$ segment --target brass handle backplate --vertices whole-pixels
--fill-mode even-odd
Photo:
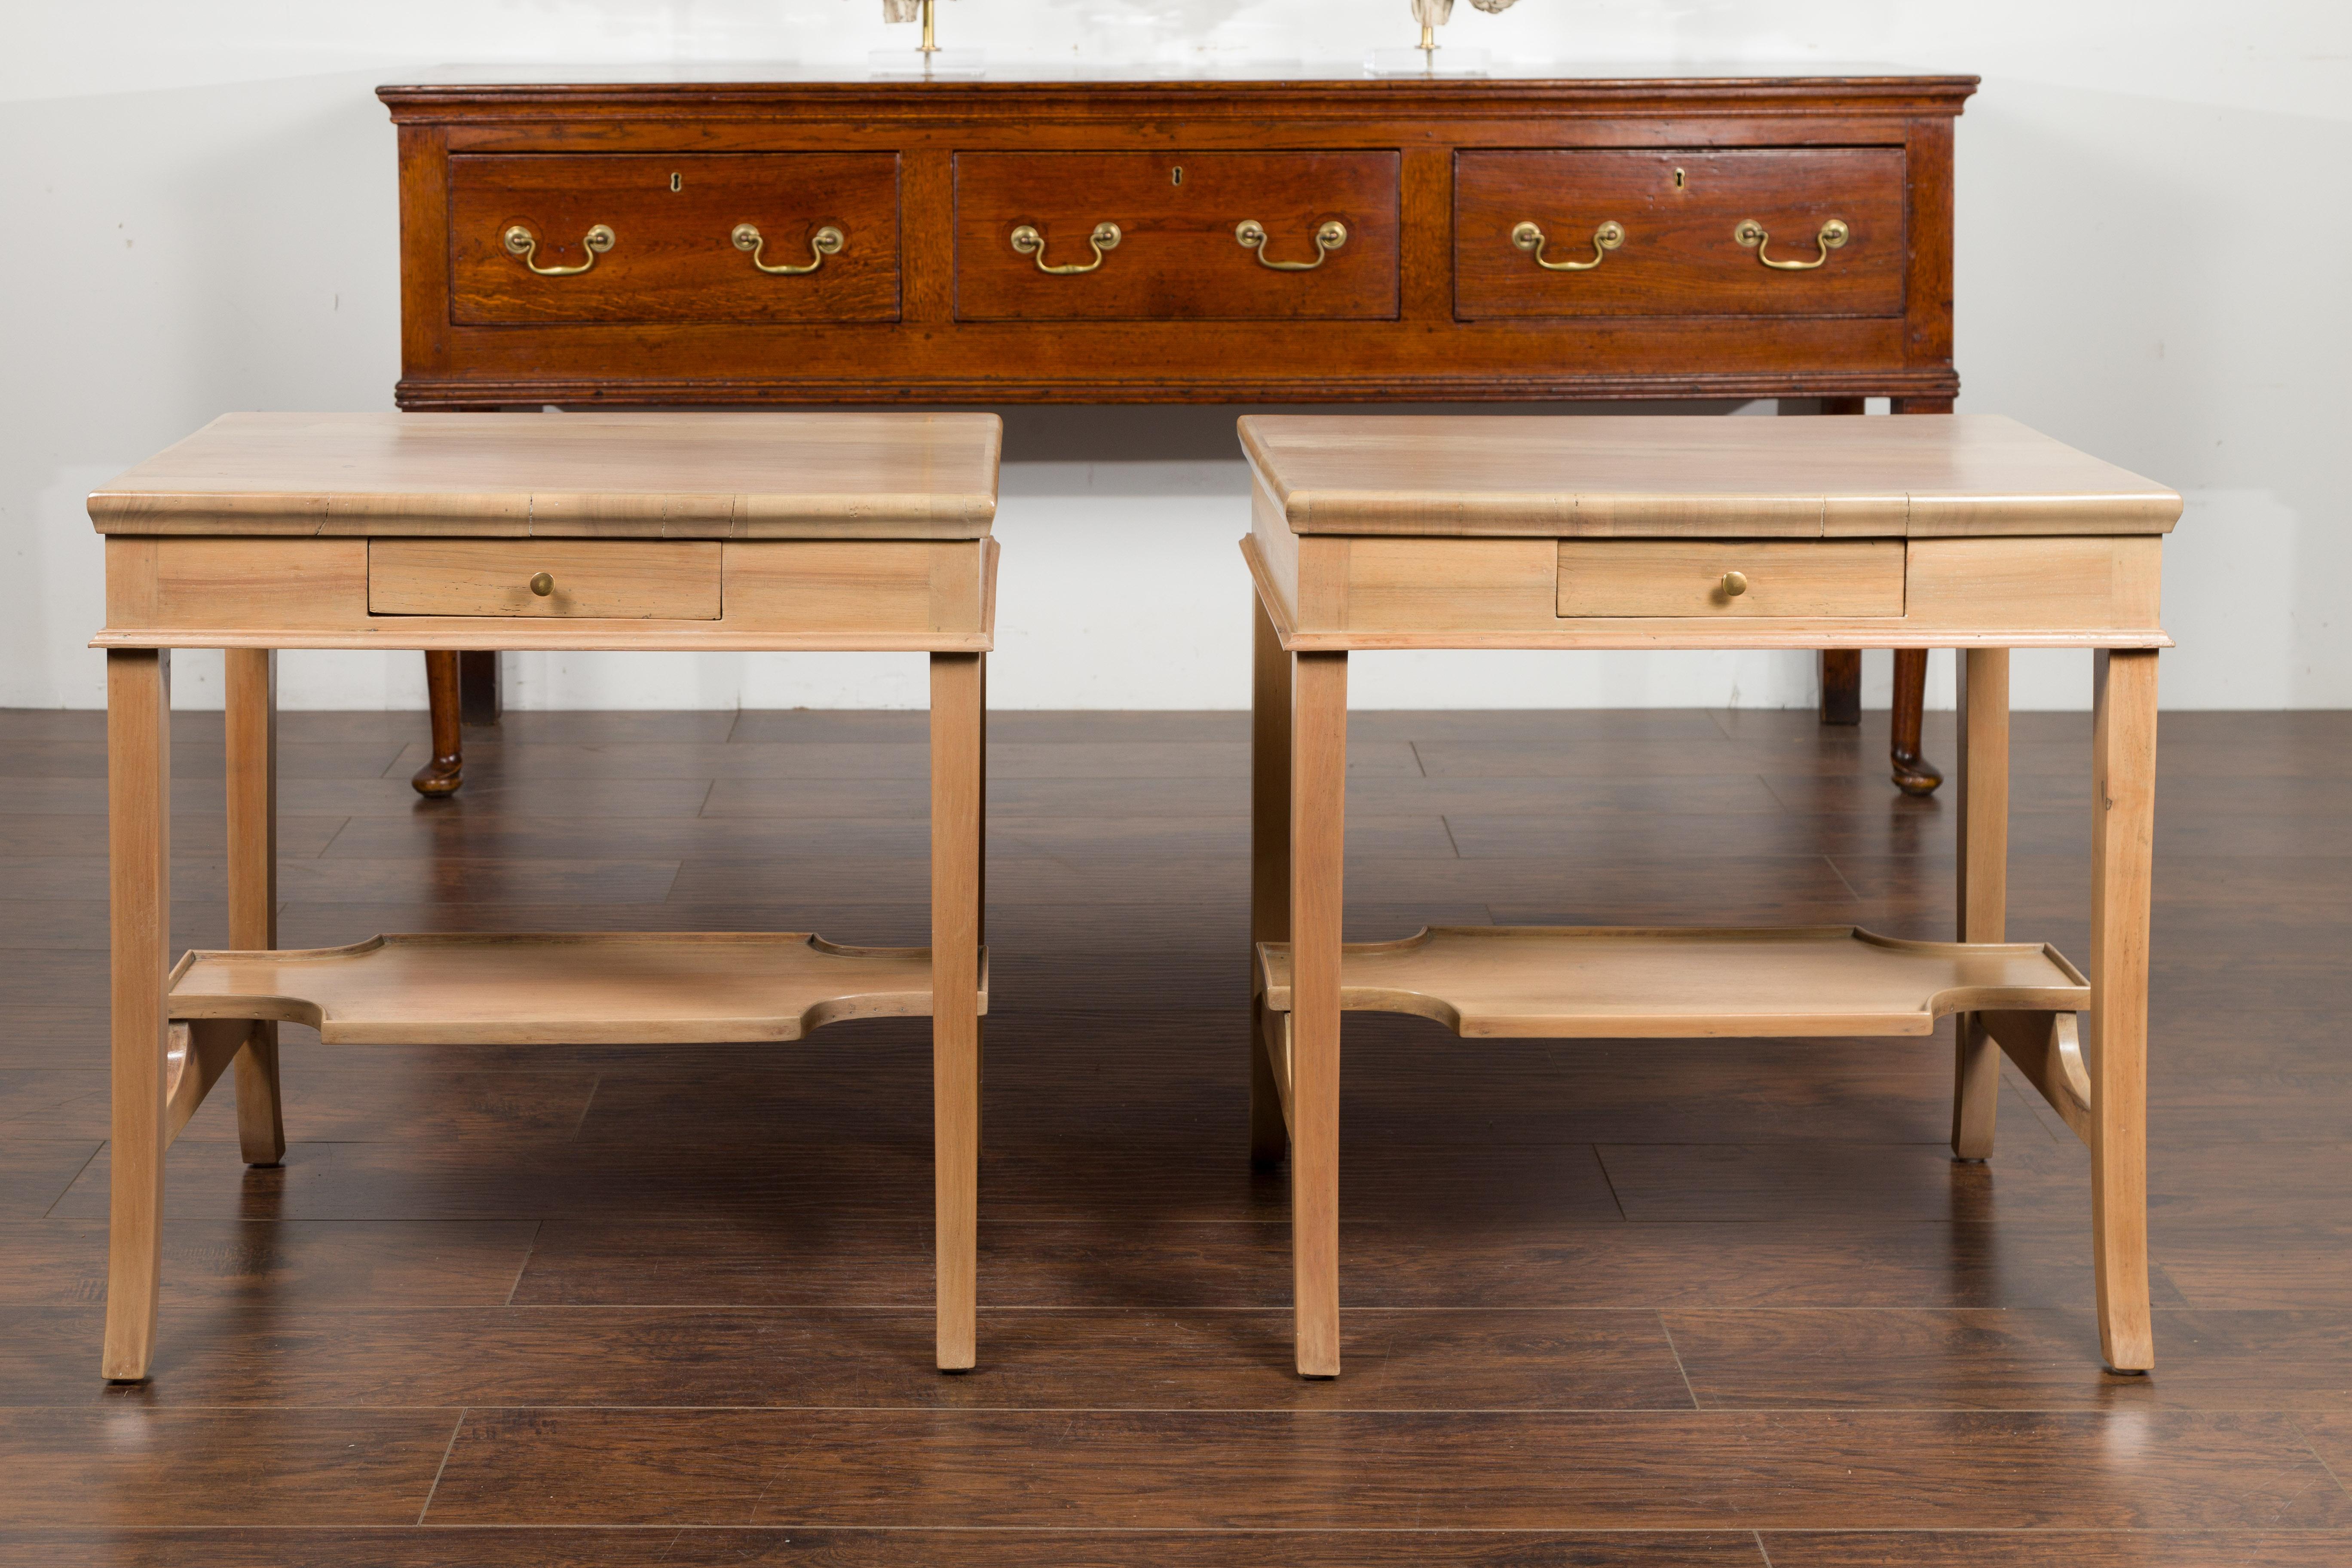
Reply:
[[[1089,243],[1094,252],[1094,258],[1090,263],[1050,265],[1045,260],[1045,238],[1038,229],[1029,225],[1017,226],[1011,233],[1010,243],[1017,253],[1033,257],[1039,271],[1055,275],[1087,274],[1101,267],[1108,251],[1117,247],[1123,237],[1118,224],[1106,221],[1096,225],[1089,237]]]
[[[806,265],[783,264],[769,265],[762,260],[763,238],[757,226],[747,222],[735,226],[730,237],[735,248],[749,253],[756,268],[764,274],[785,276],[803,276],[817,271],[827,257],[839,254],[845,247],[845,237],[841,228],[829,225],[818,228],[809,239],[814,259]]]
[[[1545,257],[1546,235],[1535,222],[1528,221],[1516,225],[1510,235],[1512,245],[1530,255],[1540,268],[1554,271],[1579,271],[1593,269],[1601,266],[1607,253],[1622,246],[1625,238],[1625,231],[1621,224],[1611,219],[1602,223],[1592,232],[1594,253],[1591,260],[1549,260]]]
[[[1724,574],[1720,582],[1720,590],[1727,598],[1738,597],[1748,590],[1748,582],[1743,574],[1734,571]]]
[[[542,266],[535,261],[536,237],[530,227],[518,224],[507,227],[502,237],[503,246],[508,253],[520,258],[533,274],[549,277],[571,276],[586,272],[593,266],[598,256],[612,249],[616,242],[615,232],[608,226],[600,223],[588,229],[581,243],[588,257],[581,264],[569,266]]]
[[[537,574],[530,580],[529,586],[530,591],[534,595],[544,597],[551,596],[554,589],[554,581],[549,573],[543,571]]]
[[[1269,259],[1264,251],[1269,235],[1258,220],[1249,219],[1238,224],[1234,233],[1237,243],[1255,253],[1261,265],[1272,269],[1289,271],[1311,270],[1320,267],[1329,253],[1344,247],[1349,235],[1343,222],[1335,219],[1324,222],[1314,232],[1313,238],[1317,253],[1313,261],[1276,261]]]
[[[1783,260],[1771,258],[1765,253],[1769,234],[1756,219],[1744,220],[1736,226],[1734,237],[1740,246],[1754,249],[1763,265],[1779,270],[1802,270],[1818,268],[1825,264],[1832,250],[1844,246],[1852,237],[1850,227],[1843,219],[1832,218],[1822,226],[1816,237],[1820,254],[1812,260]]]

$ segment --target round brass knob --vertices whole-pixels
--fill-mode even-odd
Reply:
[[[1721,580],[1721,589],[1726,597],[1735,597],[1745,594],[1749,586],[1744,574],[1736,571],[1726,574]]]
[[[554,587],[554,582],[551,574],[543,571],[537,574],[530,580],[529,586],[531,593],[537,596],[545,597],[552,594]]]

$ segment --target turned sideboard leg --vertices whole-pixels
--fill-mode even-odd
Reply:
[[[229,940],[232,948],[248,952],[276,948],[277,653],[273,650],[236,648],[225,651]],[[233,1067],[241,1153],[248,1165],[275,1166],[281,1163],[285,1152],[276,1022],[254,1022]]]
[[[2094,824],[2089,1036],[2095,1264],[2102,1349],[2107,1365],[2117,1372],[2141,1372],[2153,1367],[2147,1232],[2146,1070],[2157,716],[2156,652],[2138,648],[2095,654]]]
[[[2007,649],[1974,648],[1960,653],[1958,773],[1960,792],[1958,833],[1958,940],[1964,942],[2004,942],[2009,801],[2009,654]],[[1979,1161],[1989,1158],[1993,1150],[2000,1083],[2000,1049],[1969,1014],[1954,1016],[1957,1054],[1952,1147],[1955,1158]]]
[[[436,650],[425,652],[427,679],[432,759],[411,777],[416,793],[430,797],[453,794],[462,783],[461,698],[460,654],[454,651]]]
[[[937,1365],[943,1371],[969,1370],[976,1364],[976,1215],[980,1113],[980,1019],[977,1008],[982,927],[984,655],[944,653],[930,656],[930,801]]]
[[[1894,782],[1905,794],[1928,795],[1943,782],[1943,773],[1921,754],[1927,649],[1896,649],[1894,655],[1894,685],[1890,731],[1890,763]]]
[[[1341,652],[1293,654],[1289,900],[1292,927],[1291,1172],[1297,1367],[1303,1376],[1335,1376],[1340,1361],[1338,1241],[1341,1016],[1340,996],[1348,655]]]
[[[497,650],[467,650],[458,654],[461,721],[464,726],[496,726],[501,714],[499,666],[499,655]]]
[[[108,788],[111,972],[110,996],[111,1110],[108,1292],[101,1375],[119,1382],[144,1380],[152,1360],[158,1311],[164,1173],[166,1052],[165,984],[171,961],[169,652],[152,649],[114,649],[108,651]]]
[[[1861,713],[1860,700],[1862,657],[1860,649],[1832,649],[1820,652],[1821,721],[1823,724],[1859,725]]]
[[[1250,1075],[1250,1156],[1259,1169],[1277,1166],[1288,1151],[1288,1137],[1273,1068],[1265,1050],[1265,1009],[1256,984],[1256,945],[1289,942],[1290,814],[1291,662],[1263,605],[1252,593],[1255,627],[1252,743],[1252,852]]]

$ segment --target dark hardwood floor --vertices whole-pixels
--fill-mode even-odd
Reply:
[[[2104,1376],[2089,1303],[2087,1160],[2012,1075],[1990,1166],[1948,1162],[1949,1041],[1465,1043],[1413,1019],[1352,1020],[1345,1076],[1344,1376],[1307,1384],[1289,1372],[1286,1184],[1245,1163],[1246,720],[1240,714],[994,715],[980,1370],[954,1378],[930,1371],[927,1031],[901,1020],[833,1026],[796,1047],[323,1048],[288,1028],[286,1167],[243,1169],[225,1087],[173,1152],[162,1346],[148,1386],[99,1382],[106,1192],[104,745],[97,714],[0,713],[0,1565],[271,1564],[1402,1565],[2044,1568],[2352,1562],[2352,713],[2167,714],[2160,746],[2152,1099],[2157,1374]],[[464,792],[418,800],[419,716],[288,713],[283,722],[283,942],[299,946],[432,929],[813,929],[850,942],[926,941],[921,714],[520,714],[469,737]],[[1352,731],[1349,925],[1365,938],[1441,921],[1854,921],[1904,936],[1950,934],[1954,802],[1894,793],[1873,726],[1822,730],[1807,712],[1358,714]],[[2089,807],[2085,716],[2018,715],[2011,935],[2084,948]],[[225,944],[218,716],[175,715],[176,942]],[[1928,754],[1953,756],[1949,715],[1929,716]]]

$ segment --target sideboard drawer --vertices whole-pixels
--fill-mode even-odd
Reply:
[[[451,320],[457,324],[626,321],[892,321],[899,318],[898,160],[894,153],[790,153],[729,154],[456,154],[448,159]]]
[[[1457,319],[1607,316],[1900,316],[1905,308],[1906,154],[1899,148],[1822,148],[1725,151],[1465,151],[1456,155],[1454,240]]]
[[[721,613],[721,544],[717,542],[606,542],[378,538],[368,543],[368,611],[373,616],[420,616],[680,620],[717,620]]]
[[[1901,541],[1846,541],[1824,543],[1724,540],[1562,540],[1558,546],[1558,615],[1562,617],[1809,617],[1901,616],[1905,612],[1906,544]]]
[[[956,314],[961,320],[1394,319],[1398,312],[1399,155],[1392,151],[1266,153],[962,153],[956,158]]]

